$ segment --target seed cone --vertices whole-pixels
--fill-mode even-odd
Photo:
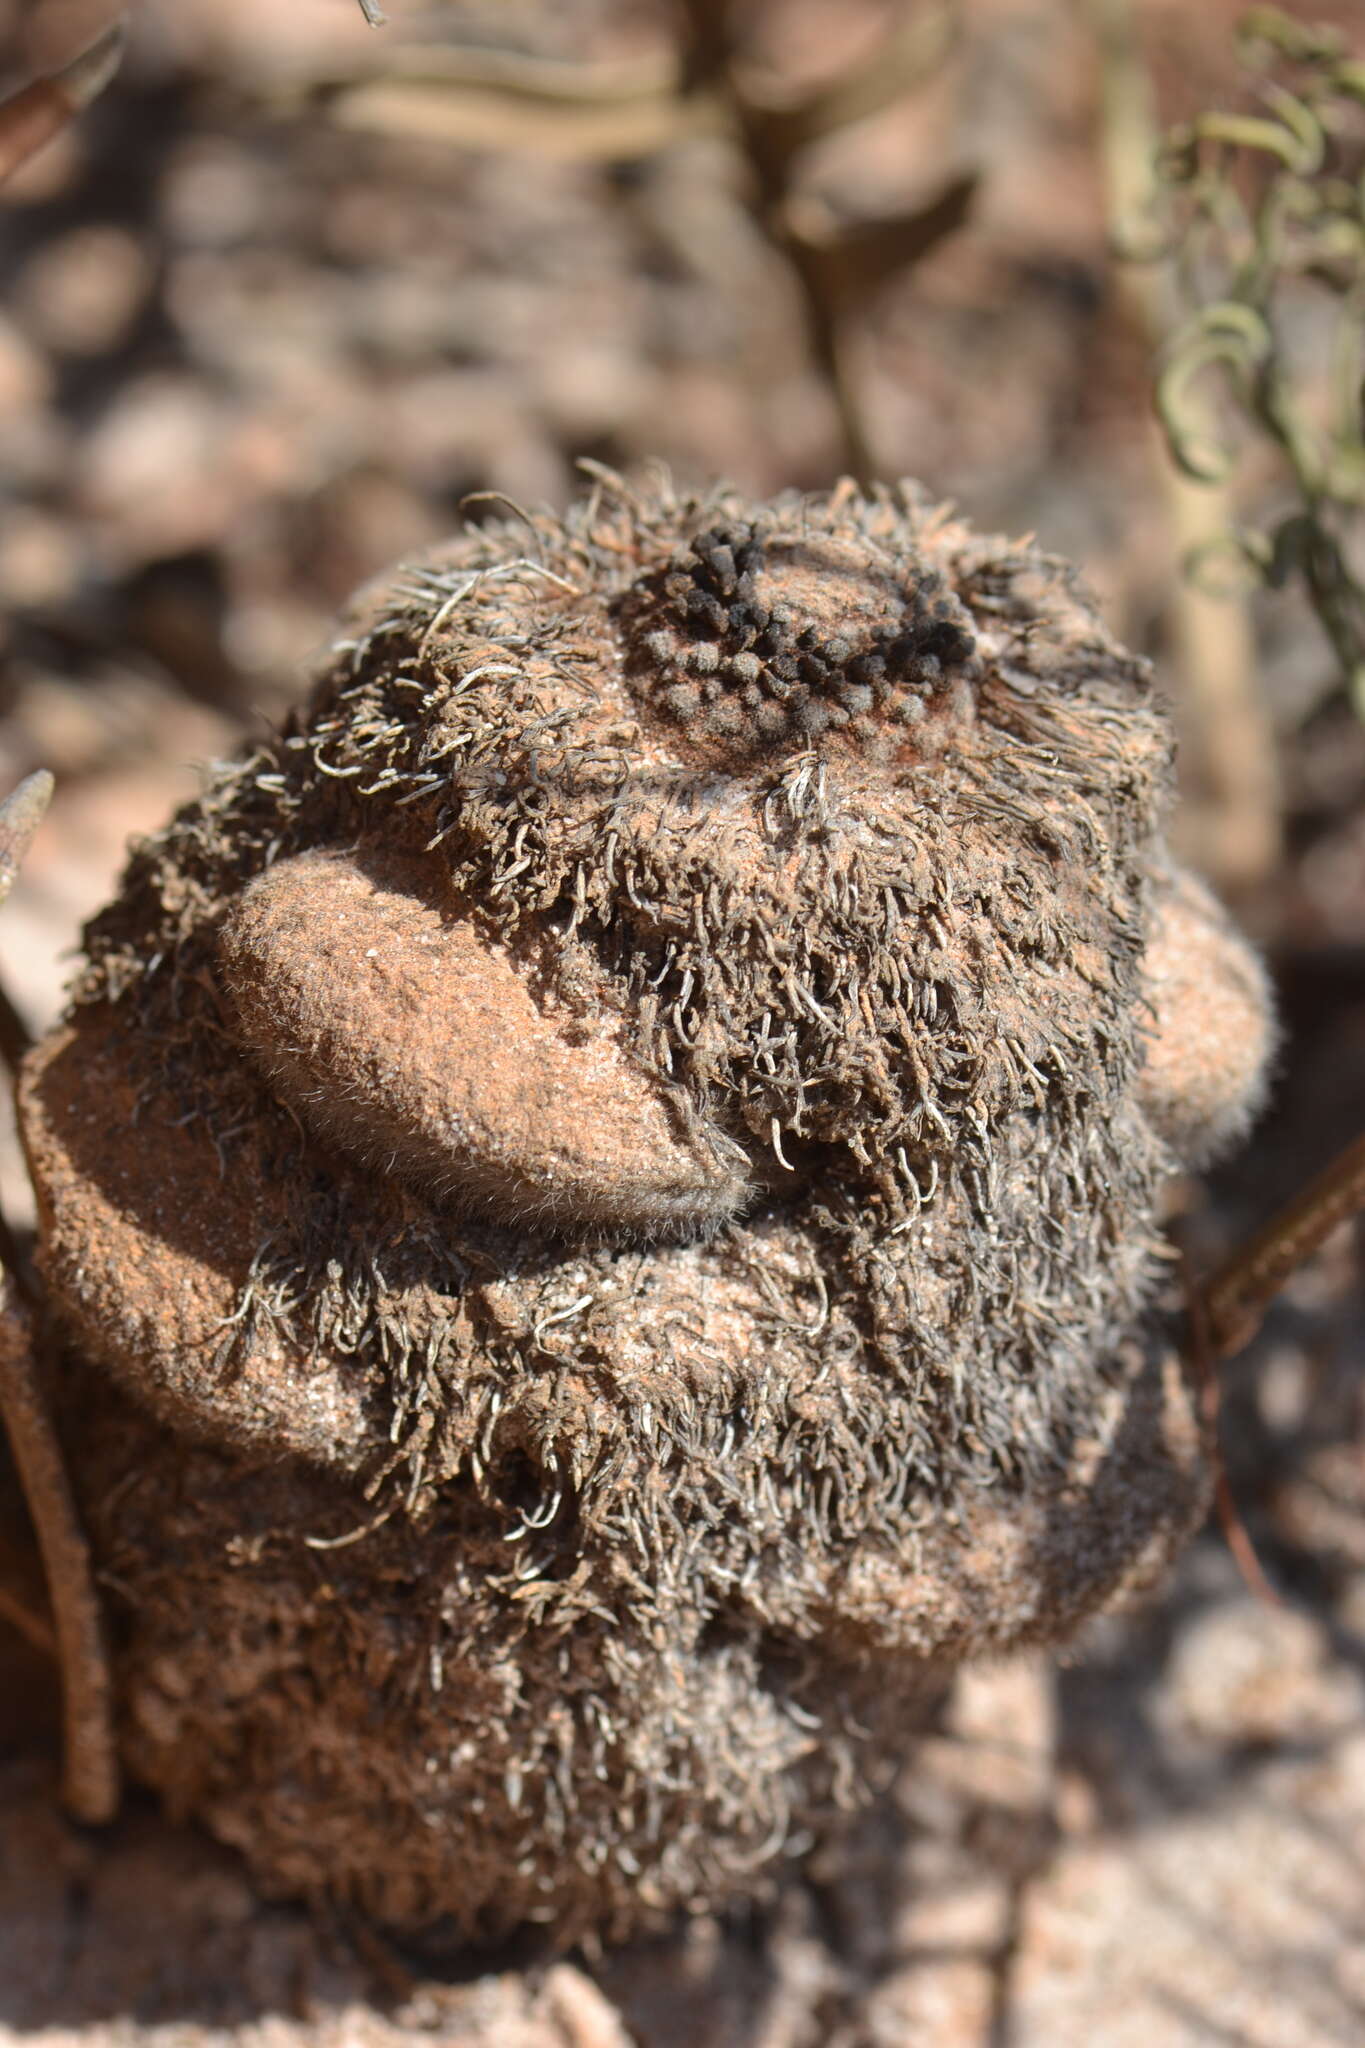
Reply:
[[[1142,665],[1119,649],[1056,561],[973,533],[913,492],[703,501],[609,482],[566,518],[485,528],[363,592],[302,713],[135,854],[120,897],[94,924],[71,1018],[30,1060],[23,1100],[50,1286],[70,1341],[70,1430],[91,1533],[125,1611],[120,1673],[129,1764],[243,1848],[269,1883],[349,1896],[403,1923],[447,1915],[478,1936],[534,1919],[569,1940],[761,1885],[780,1857],[890,1763],[958,1660],[1063,1637],[1089,1612],[1158,1572],[1205,1498],[1198,1432],[1161,1307],[1155,1201],[1181,1144],[1233,1129],[1260,1079],[1256,1060],[1186,1103],[1180,1045],[1216,1024],[1224,987],[1265,1021],[1246,949],[1210,911],[1205,978],[1187,972],[1188,915],[1156,1009],[1143,964],[1179,894],[1162,842],[1170,737]]]

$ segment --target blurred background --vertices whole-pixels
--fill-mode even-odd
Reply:
[[[619,468],[662,459],[683,482],[725,476],[754,494],[860,476],[916,476],[983,527],[1028,534],[1079,563],[1120,636],[1153,659],[1182,737],[1176,837],[1262,943],[1281,990],[1286,1036],[1271,1110],[1248,1154],[1177,1198],[1181,1235],[1201,1266],[1224,1254],[1365,1124],[1365,657],[1360,333],[1365,332],[1365,84],[1360,0],[1293,9],[1343,36],[1326,164],[1287,163],[1327,204],[1320,247],[1258,245],[1199,183],[1157,188],[1150,168],[1160,134],[1212,107],[1287,123],[1323,81],[1309,48],[1280,33],[1277,86],[1247,61],[1233,0],[393,0],[381,31],[349,0],[139,0],[122,69],[102,98],[7,185],[0,214],[0,788],[45,765],[57,798],[0,923],[0,978],[33,1029],[56,1016],[81,922],[113,890],[128,837],[156,828],[216,758],[296,701],[338,606],[357,582],[451,530],[472,493],[564,506],[583,457]],[[1365,2037],[1365,1326],[1360,1225],[1343,1226],[1225,1378],[1224,1433],[1234,1492],[1283,1605],[1259,1603],[1211,1529],[1160,1606],[1103,1627],[1059,1676],[1007,1671],[970,1690],[851,1878],[795,1887],[775,1915],[611,1964],[601,1994],[639,2043],[1038,2044],[1349,2043]],[[110,1905],[131,1858],[180,1948],[205,1956],[225,2025],[275,2009],[223,1927],[254,1929],[265,1984],[300,1942],[328,2002],[372,1981],[233,1892],[226,1866],[142,1814],[108,1851],[76,1853],[32,1804],[34,1721],[0,1713],[0,1796],[18,1817],[0,1845],[0,2030],[114,2023],[133,1955],[148,2026],[201,2012],[191,1977],[120,1920],[66,1971],[31,1960],[69,1913],[69,1866]],[[70,61],[115,14],[105,0],[0,0],[0,90]],[[1299,438],[1254,355],[1200,314],[1230,294],[1264,312]],[[1213,161],[1252,226],[1285,153],[1254,137]],[[31,1212],[10,1136],[0,1190],[21,1231]]]

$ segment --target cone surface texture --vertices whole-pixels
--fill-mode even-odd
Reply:
[[[1067,1638],[1085,1616],[1157,1576],[1205,1502],[1201,1437],[1176,1354],[1157,1204],[1168,1176],[1237,1138],[1257,1103],[1271,1032],[1261,971],[1213,902],[1165,851],[1171,736],[1143,665],[1114,643],[1063,563],[970,530],[914,490],[755,502],[605,481],[567,516],[483,527],[360,593],[302,711],[134,852],[118,899],[94,921],[69,1018],[28,1059],[22,1117],[41,1208],[43,1266],[64,1346],[64,1423],[82,1506],[109,1593],[127,1765],[236,1845],[274,1889],[344,1897],[400,1925],[446,1916],[477,1939],[537,1921],[568,1942],[758,1888],[890,1767],[960,1661]]]

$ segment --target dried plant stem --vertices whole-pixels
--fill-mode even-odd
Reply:
[[[1294,1272],[1319,1250],[1331,1233],[1353,1215],[1365,1212],[1365,1134],[1361,1135],[1201,1286],[1187,1288],[1193,1364],[1200,1391],[1200,1404],[1213,1466],[1216,1508],[1227,1542],[1250,1589],[1273,1604],[1278,1598],[1265,1577],[1235,1502],[1217,1439],[1221,1387],[1216,1365],[1242,1349],[1258,1332],[1268,1307]]]
[[[89,1552],[79,1522],[56,1435],[37,1374],[28,1325],[7,1280],[0,1291],[0,1408],[41,1550],[52,1605],[63,1682],[65,1729],[64,1799],[75,1818],[91,1823],[110,1820],[118,1804],[119,1782],[112,1713],[112,1688]]]
[[[708,94],[681,95],[674,69],[652,65],[576,65],[510,57],[500,52],[462,51],[422,45],[419,51],[400,52],[383,77],[320,83],[316,89],[335,120],[346,127],[427,138],[464,147],[524,149],[570,161],[604,162],[648,156],[689,136],[728,132],[722,112]]]
[[[1365,1209],[1365,1137],[1364,1133],[1227,1261],[1201,1289],[1202,1312],[1214,1354],[1225,1359],[1248,1343],[1258,1330],[1268,1306],[1294,1272],[1316,1253],[1337,1226]]]
[[[1211,595],[1182,576],[1172,603],[1171,625],[1177,663],[1195,722],[1197,765],[1206,779],[1214,821],[1207,843],[1191,853],[1222,886],[1236,890],[1254,886],[1273,872],[1281,855],[1281,793],[1274,737],[1267,705],[1257,685],[1256,649],[1246,604],[1232,595]],[[1228,509],[1221,492],[1183,477],[1165,457],[1161,458],[1172,533],[1180,561],[1188,561],[1217,544],[1228,532]]]
[[[384,76],[318,84],[335,120],[346,125],[439,138],[473,147],[520,147],[590,162],[630,161],[654,155],[689,137],[718,135],[742,155],[748,173],[744,199],[753,222],[788,269],[811,361],[824,383],[841,426],[844,470],[866,486],[877,468],[850,349],[851,323],[883,286],[912,267],[967,218],[976,174],[959,167],[942,188],[878,218],[847,218],[802,187],[800,167],[818,143],[916,92],[940,67],[956,39],[958,0],[903,0],[903,16],[876,48],[813,88],[793,87],[746,64],[740,0],[675,0],[681,32],[676,61],[600,65],[539,61],[503,50],[422,48],[398,53]]]
[[[107,85],[120,63],[126,36],[125,19],[121,15],[70,63],[57,73],[35,80],[0,105],[0,184],[75,118]]]
[[[796,286],[811,356],[827,388],[839,419],[845,469],[863,486],[871,485],[877,474],[867,420],[848,359],[842,320],[830,297],[817,260],[795,229],[788,201],[789,154],[785,148],[775,146],[771,128],[737,84],[734,73],[733,23],[730,0],[679,0],[688,40],[683,65],[683,84],[688,91],[708,90],[723,106],[747,160],[753,185],[750,210],[761,232],[784,261]]]
[[[1234,595],[1214,595],[1182,576],[1171,600],[1171,627],[1185,702],[1193,718],[1196,760],[1212,796],[1214,821],[1209,844],[1195,849],[1200,862],[1223,886],[1242,889],[1266,877],[1280,855],[1279,792],[1274,740],[1267,708],[1256,684],[1255,646],[1246,604]],[[1100,50],[1103,154],[1112,242],[1120,252],[1132,252],[1152,221],[1158,131],[1153,112],[1149,79],[1137,44],[1130,0],[1089,0]],[[1225,536],[1235,523],[1222,488],[1194,482],[1158,453],[1172,536],[1179,561],[1188,562]],[[1159,266],[1144,262],[1123,264],[1118,287],[1133,323],[1155,350],[1162,348],[1182,319],[1169,278]],[[1156,452],[1160,442],[1154,422],[1151,439]]]
[[[1186,1294],[1188,1309],[1189,1352],[1198,1398],[1198,1409],[1213,1480],[1214,1507],[1225,1540],[1249,1591],[1268,1605],[1280,1606],[1280,1597],[1267,1579],[1237,1504],[1222,1451],[1220,1428],[1222,1386],[1217,1368],[1219,1353],[1212,1333],[1207,1298],[1187,1275]]]
[[[16,1278],[0,1271],[0,1413],[11,1447],[44,1562],[63,1683],[65,1722],[65,1797],[72,1814],[85,1822],[111,1819],[118,1802],[118,1776],[112,1717],[112,1691],[89,1552],[79,1521],[55,1430],[43,1394],[34,1357],[28,1320],[19,1300]],[[51,798],[54,780],[45,770],[31,775],[0,805],[0,904],[6,899]]]
[[[859,392],[842,323],[805,244],[783,228],[780,215],[770,215],[764,223],[768,237],[784,257],[798,285],[811,355],[825,382],[837,414],[843,447],[843,469],[865,488],[871,487],[879,474],[865,409]]]
[[[6,1621],[36,1649],[44,1655],[55,1658],[58,1654],[56,1639],[47,1623],[12,1591],[0,1583],[0,1620]]]

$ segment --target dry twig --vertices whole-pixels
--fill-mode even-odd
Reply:
[[[28,1323],[10,1275],[0,1275],[0,1409],[42,1553],[54,1618],[64,1694],[67,1805],[77,1818],[94,1823],[111,1817],[118,1801],[118,1776],[112,1724],[112,1692],[89,1553],[69,1485],[60,1448],[37,1371]],[[0,903],[7,896],[51,796],[52,776],[42,770],[26,779],[0,809]],[[16,1615],[8,1602],[9,1618],[34,1640],[31,1617]]]
[[[45,1656],[56,1658],[58,1654],[56,1639],[47,1623],[8,1587],[0,1583],[0,1620],[6,1621],[36,1649]]]
[[[0,1408],[38,1537],[54,1616],[63,1686],[65,1725],[64,1797],[71,1813],[82,1821],[96,1823],[111,1819],[117,1807],[119,1783],[112,1715],[112,1688],[89,1552],[69,1485],[61,1452],[38,1378],[28,1327],[8,1281],[0,1282]]]
[[[1227,1358],[1245,1346],[1256,1335],[1268,1307],[1290,1277],[1319,1250],[1334,1230],[1354,1215],[1365,1211],[1365,1135],[1359,1137],[1241,1248],[1202,1286],[1201,1299],[1210,1339],[1218,1357]]]
[[[103,31],[89,47],[58,72],[33,81],[0,105],[0,184],[65,127],[107,86],[120,64],[126,39],[126,20],[122,16]]]

